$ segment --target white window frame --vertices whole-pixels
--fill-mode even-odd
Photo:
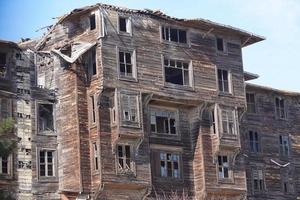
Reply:
[[[2,163],[3,157],[0,156],[0,175],[3,176],[11,176],[13,167],[13,161],[12,163],[13,159],[12,161],[12,155],[10,154],[7,158],[7,173],[3,173],[3,168]]]
[[[129,127],[133,127],[140,128],[141,121],[140,108],[141,97],[139,92],[130,91],[126,90],[120,90],[122,91],[118,92],[119,97],[118,99],[119,105],[120,105],[118,110],[120,114],[119,117],[120,117],[119,120],[120,121],[122,126]],[[136,105],[136,114],[135,119],[134,121],[130,120],[132,119],[132,112],[130,109],[130,105],[126,110],[124,103],[123,105],[122,96],[123,95],[127,96],[127,98],[129,98],[133,96],[135,97]],[[127,111],[128,113],[129,118],[126,119],[125,112]],[[131,104],[127,104],[129,105]],[[132,103],[131,105],[133,105]]]
[[[235,136],[239,135],[238,124],[238,118],[236,109],[226,107],[228,108],[222,108],[218,109],[221,111],[219,112],[220,118],[220,123],[222,135],[231,136]],[[229,133],[230,128],[229,124],[230,122],[233,123],[233,133]],[[226,121],[227,127],[227,133],[224,132],[224,127],[225,129],[223,122]],[[229,121],[228,112],[232,112],[232,121]],[[223,119],[223,112],[226,112],[227,119]]]
[[[45,178],[50,178],[54,177],[55,178],[57,173],[56,170],[56,150],[50,149],[39,149],[37,153],[38,153],[37,160],[38,158],[38,177],[42,179]],[[41,164],[45,165],[45,174],[43,177],[41,174],[41,167],[40,156],[40,152],[45,152],[45,158],[44,156],[45,162]],[[53,175],[51,176],[48,175],[48,166],[49,168],[48,159],[48,152],[51,152],[52,154],[52,169]]]
[[[217,158],[217,172],[218,180],[222,181],[223,180],[231,180],[233,178],[232,171],[230,165],[230,156],[228,155],[218,155]],[[227,164],[225,165],[223,160],[224,158],[225,157],[227,158],[227,162],[226,162]],[[228,177],[225,177],[225,169],[227,169]],[[219,158],[220,156],[221,158],[221,163],[220,165]],[[220,171],[221,168],[221,173]]]
[[[132,144],[124,143],[120,143],[116,145],[116,166],[117,174],[134,174],[135,172],[135,166],[134,151],[134,147]],[[129,156],[130,154],[129,162],[129,166],[126,161],[127,161],[126,150],[126,146],[130,147],[129,148]],[[119,147],[123,148],[122,149],[122,157],[119,156]],[[123,163],[124,166],[120,166],[119,159],[121,159]]]
[[[160,151],[159,154],[159,159],[160,173],[160,177],[170,178],[175,179],[181,179],[182,175],[181,166],[182,161],[181,160],[181,154],[172,152],[166,152]],[[168,176],[168,165],[167,167],[168,162],[171,162],[171,166],[172,176]],[[174,163],[177,161],[177,162],[178,167],[177,172],[177,174],[174,168]],[[167,156],[169,153],[171,156],[171,160],[168,159]],[[164,162],[164,167],[161,166],[162,162]],[[173,157],[176,157],[176,159],[173,159]]]
[[[221,68],[216,68],[216,72],[217,86],[217,91],[222,94],[233,94],[232,81],[232,75],[231,70],[229,70]],[[223,92],[222,90],[220,90],[219,76],[218,75],[219,70],[223,71],[227,71],[228,87],[228,92],[226,91],[224,91],[225,90],[223,72],[222,75],[222,84]]]
[[[127,16],[119,14],[118,13],[117,24],[117,28],[118,34],[123,34],[132,36],[132,20],[131,16]],[[124,18],[126,22],[126,33],[125,31],[121,31],[120,28],[120,18]]]
[[[167,56],[161,55],[162,61],[162,62],[163,80],[165,85],[173,85],[179,87],[185,87],[194,88],[194,82],[193,69],[193,65],[192,60],[180,59],[175,58],[171,58]],[[184,82],[184,71],[183,67],[182,65],[182,70],[183,84],[177,84],[169,82],[166,81],[166,75],[165,68],[166,66],[164,61],[167,60],[168,60],[168,66],[166,67],[173,68],[177,69],[177,62],[186,63],[188,64],[188,73],[189,81],[188,85],[185,85]],[[170,64],[170,60],[174,61],[175,63],[175,67],[171,67]]]
[[[178,136],[180,135],[179,126],[179,113],[178,109],[166,108],[167,107],[154,106],[152,105],[148,108],[150,108],[150,130],[152,134],[156,134],[168,136]],[[161,115],[157,115],[155,114],[160,112],[165,113],[167,113],[168,117],[168,133],[158,133],[157,130],[156,118],[157,116],[161,116],[162,117]],[[175,134],[171,134],[170,121],[172,115],[175,122]],[[152,132],[151,125],[155,124],[155,132]],[[154,118],[155,116],[155,120],[154,122]]]
[[[185,45],[189,45],[189,36],[188,32],[189,33],[187,29],[180,28],[172,26],[166,25],[167,24],[164,24],[160,25],[160,38],[161,42],[168,42],[172,43]],[[184,43],[185,42],[180,42],[179,39],[179,31],[185,31],[186,33],[186,42]],[[177,31],[177,35],[178,41],[172,41],[171,38],[171,33],[170,29],[176,29]],[[168,34],[167,36],[166,29],[168,29]],[[163,34],[163,30],[164,32],[164,37]]]
[[[224,54],[228,54],[227,40],[223,37],[219,36],[215,36],[215,45],[217,53]],[[218,47],[218,43],[217,45],[218,39],[222,39],[223,40],[222,44],[223,42],[223,51],[219,50]]]
[[[106,16],[105,18],[106,14],[106,11],[102,9],[101,11],[100,9],[100,22],[101,20],[100,29],[100,37],[104,37],[108,34],[107,31]]]
[[[116,46],[116,54],[117,68],[118,78],[121,80],[133,81],[137,81],[137,67],[136,54],[136,50],[134,49],[130,49]],[[125,75],[121,75],[120,68],[120,64],[119,52],[123,52],[124,53],[124,57],[126,57],[125,55],[126,53],[130,53],[131,57],[132,75],[132,76]]]

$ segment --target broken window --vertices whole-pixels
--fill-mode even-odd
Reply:
[[[282,119],[286,118],[285,104],[284,99],[277,97],[275,99],[275,103],[276,113],[277,117]]]
[[[132,78],[134,77],[133,68],[133,61],[134,61],[132,52],[120,51],[119,52],[119,72],[121,77],[127,77]]]
[[[180,162],[179,160],[180,158],[178,154],[170,153],[166,153],[162,152],[158,155],[160,155],[160,176],[162,177],[179,178],[180,178],[181,174],[180,173]]]
[[[217,50],[223,52],[225,51],[224,45],[224,41],[223,38],[217,38],[216,40],[217,46]]]
[[[40,132],[49,131],[54,131],[53,111],[53,104],[38,104],[38,127]]]
[[[122,115],[122,120],[126,122],[137,122],[139,121],[138,110],[138,95],[134,94],[129,94],[121,93],[121,97]]]
[[[94,170],[98,170],[99,168],[99,161],[98,156],[99,154],[97,144],[96,142],[92,144],[93,148],[94,163]]]
[[[280,135],[279,137],[280,151],[280,155],[285,157],[290,155],[289,137],[290,136],[286,136]]]
[[[6,53],[0,53],[0,76],[1,78],[5,78],[6,76],[7,71],[6,60]]]
[[[131,22],[129,18],[127,17],[121,17],[120,15],[119,20],[119,31],[122,32],[131,33]]]
[[[218,81],[219,91],[221,92],[230,93],[229,84],[229,74],[227,70],[219,69],[218,70]]]
[[[8,118],[12,116],[12,112],[11,99],[1,98],[0,99],[0,120],[2,120]]]
[[[222,126],[223,134],[236,135],[237,133],[236,123],[235,116],[235,111],[230,109],[222,109]]]
[[[153,133],[166,134],[175,135],[177,134],[176,129],[176,122],[175,118],[176,114],[174,111],[170,111],[157,109],[152,109],[151,112],[151,132]]]
[[[10,172],[10,166],[9,157],[0,157],[0,176],[1,174],[6,175],[8,175]]]
[[[189,64],[190,63],[181,61],[168,59],[164,59],[165,80],[166,82],[181,85],[191,86],[190,81],[190,75]]]
[[[224,156],[223,154],[223,156],[219,155],[218,158],[218,176],[220,179],[224,179],[229,178],[230,174],[229,176],[229,158],[228,156]]]
[[[246,93],[247,108],[247,112],[250,113],[255,113],[256,111],[255,98],[255,94],[251,93]]]
[[[94,46],[88,53],[88,59],[87,63],[88,67],[88,74],[89,78],[90,78],[97,74],[97,70],[96,57],[96,49]]]
[[[260,192],[264,191],[265,187],[264,178],[263,170],[257,170],[253,169],[252,171],[253,187],[254,192]]]
[[[96,116],[95,101],[93,94],[91,97],[90,95],[91,110],[91,122],[94,123],[96,122]]]
[[[93,14],[89,16],[90,28],[90,30],[94,30],[96,27],[96,19],[95,14]]]
[[[250,152],[254,153],[258,153],[259,151],[259,138],[258,133],[253,131],[249,131],[249,136],[250,148]]]
[[[184,30],[173,28],[162,26],[161,29],[162,39],[164,40],[176,42],[181,43],[187,43],[187,34],[185,30]]]
[[[131,154],[131,146],[129,145],[117,145],[118,152],[117,155],[118,167],[118,171],[121,172],[125,173],[128,172],[132,172],[133,170],[133,162]]]
[[[55,176],[54,156],[54,151],[45,150],[41,150],[39,153],[39,175],[42,177],[51,177]]]

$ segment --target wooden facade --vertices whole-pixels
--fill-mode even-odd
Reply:
[[[275,199],[285,199],[285,195],[279,192],[279,187],[272,188],[273,173],[281,170],[277,165],[273,166],[268,158],[284,165],[271,151],[278,147],[270,143],[260,160],[247,154],[249,140],[247,133],[254,126],[256,132],[268,127],[262,122],[270,119],[264,116],[265,101],[256,102],[261,109],[260,118],[252,118],[247,112],[247,90],[259,93],[263,89],[253,86],[245,86],[245,80],[249,80],[249,75],[243,71],[242,48],[265,39],[242,30],[201,19],[193,20],[172,18],[158,11],[128,9],[100,4],[75,10],[59,19],[58,23],[52,26],[47,34],[33,46],[21,45],[23,49],[30,48],[34,49],[34,56],[28,60],[35,65],[30,79],[31,143],[31,160],[32,166],[29,177],[32,196],[27,199],[157,199],[166,196],[179,196],[183,199],[268,199],[270,194],[274,194]],[[294,95],[289,103],[291,110],[288,114],[290,120],[268,121],[269,133],[272,134],[271,127],[275,130],[288,130],[291,124],[291,142],[290,167],[292,171],[286,172],[297,174],[300,168],[297,163],[297,132],[299,135],[299,95]],[[272,185],[258,194],[252,192],[253,184],[251,166],[260,166],[271,169],[265,172],[264,185]],[[299,177],[292,175],[293,193],[287,191],[288,197],[292,199],[299,195]],[[261,99],[269,100],[267,95],[263,91]],[[283,104],[278,100],[277,105]]]

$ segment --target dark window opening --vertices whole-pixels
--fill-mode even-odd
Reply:
[[[152,133],[167,134],[175,135],[177,134],[176,129],[175,113],[170,111],[158,111],[152,110],[151,113],[151,131]]]
[[[284,99],[279,98],[275,98],[275,102],[276,112],[277,117],[282,118],[286,118],[286,114],[285,107]]]
[[[4,78],[5,77],[6,77],[7,70],[6,63],[6,54],[4,53],[0,53],[0,77]]]
[[[99,168],[99,166],[98,161],[99,163],[98,158],[98,151],[97,144],[95,143],[93,143],[93,147],[94,161],[94,170],[98,170]]]
[[[96,27],[96,21],[95,14],[91,15],[90,15],[89,19],[90,23],[90,30],[94,30]]]
[[[19,60],[23,60],[22,55],[21,53],[16,53],[16,59]]]
[[[71,45],[67,45],[65,46],[60,49],[61,53],[68,56],[69,57],[71,57],[72,48]]]
[[[224,42],[222,38],[217,38],[217,47],[218,51],[224,51]]]
[[[218,172],[219,172],[218,174],[219,178],[229,178],[229,166],[228,157],[226,156],[218,156]]]
[[[189,64],[181,61],[178,61],[165,59],[164,61],[165,77],[165,81],[171,83],[181,85],[185,85],[189,86],[190,85],[189,68]]]
[[[38,117],[39,121],[38,128],[39,126],[39,131],[54,131],[53,113],[53,105],[51,104],[39,104],[38,107],[39,114]]]
[[[95,101],[94,96],[90,96],[91,106],[92,110],[91,115],[92,113],[92,123],[95,123],[96,121],[96,114],[95,105]]]
[[[8,171],[9,167],[8,169],[9,162],[8,161],[8,157],[0,157],[1,159],[2,164],[2,168],[0,172],[0,174],[8,174],[9,170]]]
[[[253,153],[255,153],[259,152],[259,139],[258,134],[257,132],[249,131],[249,135],[250,147],[250,151]]]
[[[284,136],[280,135],[279,137],[280,147],[280,152],[281,156],[289,156],[290,152],[289,151],[290,146],[289,148],[289,138],[288,136]]]
[[[175,42],[183,43],[187,43],[187,34],[185,30],[175,29],[177,28],[164,27],[164,25],[161,29],[162,39],[165,40]]]
[[[119,31],[125,32],[129,33],[129,27],[128,26],[130,25],[128,24],[129,22],[128,18],[120,17],[119,18]]]
[[[246,93],[247,108],[247,112],[250,113],[254,113],[256,112],[255,101],[255,95],[252,93]]]

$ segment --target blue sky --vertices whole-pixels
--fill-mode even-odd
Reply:
[[[101,2],[125,7],[142,9],[144,8],[159,9],[169,15],[181,18],[203,18],[241,28],[246,30],[266,37],[266,40],[243,49],[243,60],[245,70],[259,74],[260,78],[252,82],[277,88],[300,92],[300,67],[298,59],[300,58],[300,41],[299,37],[300,33],[300,0],[202,0],[187,0],[183,1],[165,0],[129,0],[125,1],[115,0],[103,0]],[[54,18],[69,12],[73,9],[100,2],[93,0],[7,0],[0,0],[0,39],[15,41],[19,41],[21,37],[26,38],[36,38],[42,35],[43,31],[35,31],[41,28],[55,23]]]

